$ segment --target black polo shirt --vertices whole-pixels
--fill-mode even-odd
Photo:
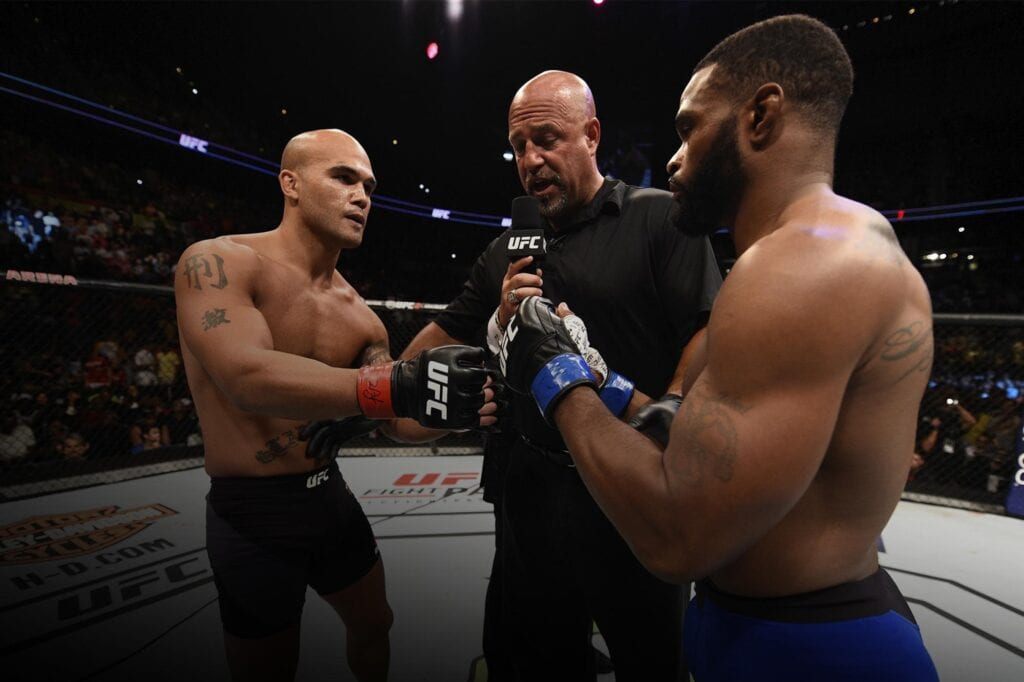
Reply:
[[[591,345],[599,350],[610,368],[632,380],[642,392],[655,397],[663,394],[676,368],[683,347],[706,322],[713,301],[721,285],[721,277],[709,240],[682,235],[670,222],[671,194],[662,190],[638,188],[607,178],[591,203],[579,211],[568,226],[557,231],[547,228],[547,254],[542,266],[544,295],[556,304],[564,301],[586,324]],[[451,337],[463,340],[478,338],[499,303],[501,284],[508,265],[503,234],[491,242],[475,263],[462,292],[434,321]],[[552,448],[565,448],[557,431],[547,426],[531,396],[516,396],[511,416],[517,428],[531,439]]]

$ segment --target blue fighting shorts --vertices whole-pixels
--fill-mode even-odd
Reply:
[[[937,682],[938,676],[908,605],[889,575],[882,569],[863,580],[808,593],[775,598],[753,598],[734,595],[719,590],[707,579],[697,583],[695,597],[691,600],[684,620],[684,643],[688,665],[695,682],[750,680],[800,682],[926,681]]]

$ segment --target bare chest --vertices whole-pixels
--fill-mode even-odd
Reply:
[[[267,322],[271,331],[275,350],[313,359],[335,367],[353,367],[358,365],[364,348],[383,334],[383,325],[352,288],[347,285],[315,290],[286,278],[262,293],[256,304]]]

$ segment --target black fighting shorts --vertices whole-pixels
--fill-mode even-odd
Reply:
[[[225,631],[240,638],[256,638],[275,634],[299,622],[308,584],[324,596],[348,587],[367,574],[380,557],[367,517],[345,483],[335,461],[325,467],[309,473],[269,477],[213,477],[207,500],[207,548],[219,595],[220,612]]]

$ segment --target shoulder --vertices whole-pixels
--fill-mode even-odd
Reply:
[[[214,255],[215,254],[223,259],[240,260],[258,260],[259,253],[256,246],[259,242],[254,239],[255,235],[238,235],[234,236],[224,236],[198,241],[188,246],[183,252],[179,260],[179,264],[191,258]]]
[[[229,281],[250,281],[260,269],[260,256],[256,242],[248,238],[255,235],[239,235],[237,236],[225,236],[196,242],[187,247],[180,256],[175,271],[175,282],[179,288],[183,285],[189,288],[202,289],[204,283],[209,282],[217,288]]]
[[[875,226],[859,219],[846,224],[824,221],[813,224],[790,224],[761,239],[738,258],[722,288],[712,314],[715,326],[735,328],[770,345],[778,341],[791,348],[800,347],[793,337],[810,340],[827,341],[837,350],[844,349],[857,356],[870,344],[880,328],[899,310],[904,295],[905,259]]]
[[[645,188],[624,184],[623,204],[623,208],[630,207],[666,210],[671,204],[672,200],[672,196],[670,192],[663,190],[649,187]]]

